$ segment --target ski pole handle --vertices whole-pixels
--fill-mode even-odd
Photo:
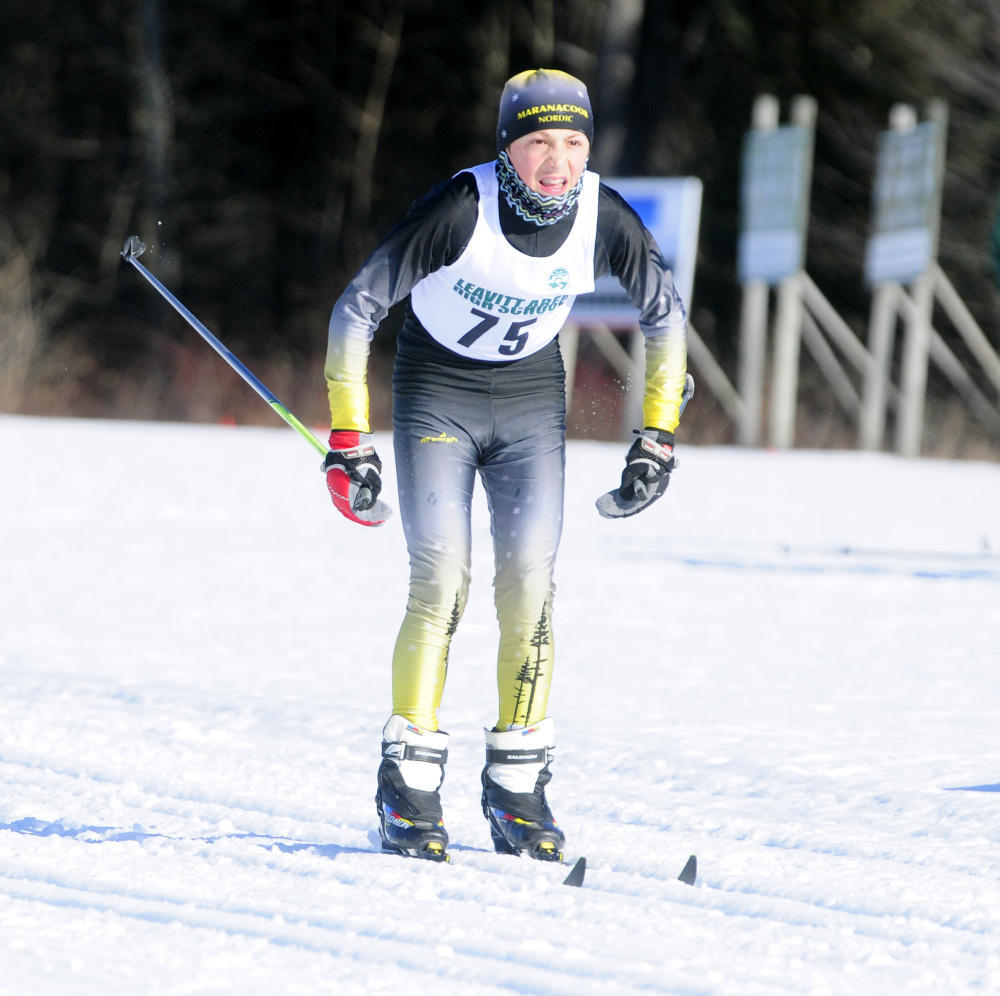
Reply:
[[[324,457],[330,449],[323,443],[271,393],[263,383],[137,259],[148,248],[135,235],[127,237],[121,255],[128,262],[133,265],[162,296],[255,391],[284,421],[294,429]]]

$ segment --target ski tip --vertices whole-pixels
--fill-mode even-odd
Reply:
[[[124,246],[121,255],[128,260],[136,258],[142,254],[146,250],[147,246],[139,240],[138,236],[132,235],[125,240]]]
[[[691,855],[677,879],[687,885],[694,886],[697,876],[697,859],[695,855]]]
[[[574,865],[572,869],[562,884],[573,887],[582,887],[586,871],[586,857],[579,857]]]

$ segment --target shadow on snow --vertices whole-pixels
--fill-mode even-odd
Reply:
[[[344,853],[371,853],[370,849],[329,844],[313,843],[250,833],[235,833],[193,838],[181,838],[137,828],[130,830],[106,826],[66,826],[57,822],[48,823],[31,817],[27,817],[8,824],[0,824],[0,830],[41,837],[54,836],[76,839],[82,842],[96,844],[112,842],[141,841],[158,838],[175,841],[196,841],[210,844],[220,840],[241,840],[260,841],[259,846],[266,848],[275,847],[286,854],[312,849],[317,855],[333,859]]]

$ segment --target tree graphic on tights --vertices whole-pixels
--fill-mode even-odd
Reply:
[[[540,677],[545,676],[540,666],[548,660],[541,649],[550,645],[547,621],[547,610],[543,605],[542,613],[536,625],[529,644],[535,650],[534,661],[528,656],[519,671],[515,680],[518,685],[518,689],[514,712],[515,723],[524,698],[526,689],[530,688],[524,710],[523,722],[527,724],[532,713],[537,684]]]

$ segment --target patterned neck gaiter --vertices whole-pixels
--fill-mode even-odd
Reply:
[[[539,226],[548,226],[568,216],[575,208],[582,186],[583,176],[572,189],[562,196],[545,196],[530,189],[519,176],[511,163],[506,148],[499,153],[496,164],[496,170],[499,187],[510,207],[522,218]]]

